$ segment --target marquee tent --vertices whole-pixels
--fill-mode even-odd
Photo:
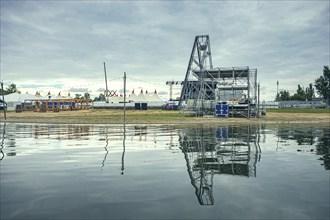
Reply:
[[[15,110],[16,106],[16,105],[20,105],[20,104],[25,102],[29,100],[32,100],[37,98],[39,98],[34,95],[30,94],[28,94],[12,93],[4,96],[4,100],[7,104],[7,110]]]

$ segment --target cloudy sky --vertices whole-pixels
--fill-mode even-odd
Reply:
[[[127,90],[142,88],[151,91],[157,89],[164,98],[168,98],[169,88],[164,84],[168,80],[184,81],[184,78],[195,36],[209,34],[212,51],[213,66],[220,67],[247,66],[258,69],[258,80],[261,85],[261,99],[273,100],[276,94],[276,81],[279,80],[279,88],[289,90],[293,95],[299,83],[303,88],[320,76],[324,65],[329,65],[329,35],[330,11],[329,1],[5,1],[1,0],[1,78],[6,86],[14,82],[22,92],[35,93],[38,89],[44,96],[49,91],[55,94],[61,91],[62,95],[68,92],[75,93],[88,91],[94,96],[105,90],[103,62],[106,62],[110,89],[121,90],[123,72],[127,73]]]

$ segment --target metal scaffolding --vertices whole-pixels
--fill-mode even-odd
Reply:
[[[223,103],[228,104],[231,110],[231,116],[241,116],[250,118],[256,116],[257,90],[257,69],[251,69],[247,66],[245,67],[213,68],[210,44],[209,35],[201,35],[195,37],[194,43],[182,88],[179,104],[181,108],[192,110],[196,112],[199,115],[210,114],[208,113],[214,114],[215,106],[218,103]]]

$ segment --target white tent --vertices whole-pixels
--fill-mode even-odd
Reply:
[[[135,101],[137,103],[147,103],[148,101],[143,93],[143,89],[141,89],[141,91],[139,95],[137,97]]]
[[[38,98],[40,99],[41,98],[45,100],[51,99],[56,97],[54,96],[56,95],[54,95],[49,92],[48,93],[46,96]]]
[[[145,97],[148,102],[152,102],[152,95],[149,94],[147,90],[146,89],[145,96]]]
[[[20,105],[20,104],[25,102],[29,100],[37,99],[38,97],[34,96],[36,95],[26,94],[12,93],[4,96],[4,100],[7,104],[7,110],[15,110],[16,106],[16,105]]]
[[[56,97],[56,99],[62,99],[63,97],[62,98],[61,93],[60,91]]]
[[[119,98],[117,94],[116,96],[113,96],[109,97],[109,103],[119,103],[120,96]]]
[[[153,95],[150,96],[150,102],[160,102],[165,103],[164,100],[163,100],[158,96],[157,92],[156,88],[153,94]]]
[[[118,97],[118,102],[124,102],[124,95],[122,94],[121,93]]]
[[[131,94],[128,98],[127,96],[127,101],[135,102],[137,98],[137,96],[134,92],[134,89],[133,89]]]
[[[69,95],[64,98],[67,99],[73,99],[73,97],[71,97],[70,93],[67,94]]]
[[[36,95],[37,99],[39,97],[41,97],[40,92],[36,91],[35,97]]]

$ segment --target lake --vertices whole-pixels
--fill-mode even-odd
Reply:
[[[313,125],[222,125],[224,126],[203,124],[182,126],[166,125],[85,125],[0,123],[0,167],[0,190],[1,219],[329,219],[330,153],[330,127]]]

